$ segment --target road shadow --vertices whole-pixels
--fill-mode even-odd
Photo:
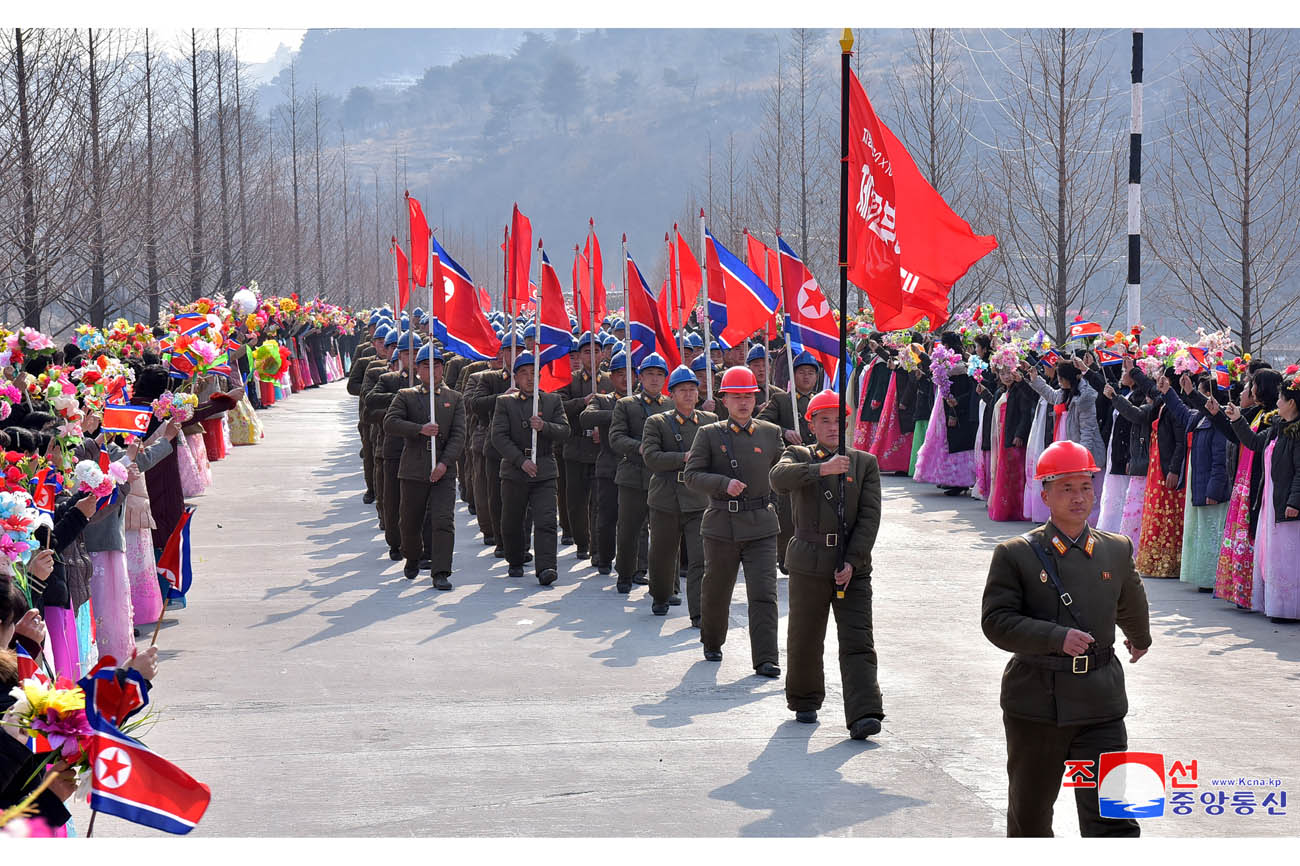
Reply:
[[[783,694],[783,687],[770,679],[753,675],[731,683],[719,684],[716,679],[720,668],[718,663],[706,661],[702,658],[686,670],[680,683],[665,693],[661,700],[652,704],[636,704],[632,709],[638,715],[648,717],[647,724],[651,727],[665,729],[681,727],[691,724],[697,717],[721,713],[771,697]],[[690,629],[697,636],[697,631]]]
[[[733,803],[747,810],[769,813],[741,828],[739,835],[757,837],[782,836],[800,837],[825,835],[908,808],[926,805],[928,801],[892,794],[866,783],[846,781],[841,769],[853,758],[881,747],[877,742],[845,739],[818,751],[811,750],[814,725],[805,725],[790,720],[780,724],[762,753],[749,763],[747,775],[710,791],[709,798]]]

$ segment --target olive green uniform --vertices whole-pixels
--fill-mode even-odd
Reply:
[[[368,426],[364,419],[364,402],[361,398],[361,388],[368,368],[377,361],[372,343],[365,343],[359,351],[357,359],[353,363],[350,369],[347,390],[349,394],[358,397],[358,419],[357,428],[362,448],[361,458],[365,483],[365,496],[374,497],[374,490],[371,445],[368,433]]]
[[[749,614],[751,654],[755,669],[766,662],[778,665],[776,557],[776,538],[779,528],[769,481],[769,471],[782,455],[781,430],[771,423],[754,418],[743,428],[730,420],[704,425],[697,433],[687,461],[684,478],[689,489],[711,497],[701,522],[706,567],[701,592],[701,641],[705,651],[720,651],[727,634],[729,608],[739,567],[744,564]],[[727,486],[734,477],[748,485],[740,497],[728,497]]]
[[[1055,567],[1070,603],[1067,607],[1025,535],[999,544],[993,554],[982,602],[982,628],[989,641],[1013,654],[1002,675],[1001,698],[1008,752],[1009,798],[1007,831],[1009,836],[1051,836],[1053,810],[1066,760],[1097,760],[1101,752],[1126,751],[1127,735],[1123,720],[1128,708],[1122,663],[1114,651],[1116,624],[1138,650],[1151,646],[1146,593],[1133,561],[1131,541],[1125,536],[1089,528],[1076,543],[1050,522],[1029,532]],[[1100,819],[1097,789],[1079,788],[1074,792],[1082,836],[1137,836],[1140,828],[1133,819]],[[1094,639],[1086,655],[1072,658],[1062,653],[1064,638],[1071,627],[1090,632]]]
[[[383,458],[381,432],[382,413],[377,419],[369,410],[366,402],[369,394],[377,384],[381,376],[390,371],[388,363],[382,360],[376,360],[367,370],[362,383],[360,400],[362,416],[366,431],[365,435],[370,447],[369,459],[374,487],[376,511],[381,527],[384,525],[383,474]]]
[[[501,455],[493,444],[491,432],[497,397],[510,388],[510,374],[504,369],[488,369],[469,377],[465,398],[470,411],[477,417],[482,436],[475,453],[481,455],[479,479],[478,498],[486,506],[476,515],[486,543],[494,544],[498,555],[504,555],[500,518],[502,511],[500,472]]]
[[[671,410],[673,402],[665,395],[651,396],[642,391],[631,396],[620,398],[614,408],[610,425],[610,445],[621,458],[615,480],[618,487],[618,512],[616,562],[617,584],[620,589],[631,587],[635,574],[646,571],[646,564],[640,560],[639,553],[642,536],[648,538],[646,493],[649,489],[652,474],[643,461],[640,450],[645,421],[651,415]]]
[[[378,429],[377,446],[382,462],[382,495],[380,499],[383,509],[385,539],[391,551],[401,551],[400,526],[400,486],[398,482],[398,470],[405,443],[401,436],[388,436],[384,426],[385,415],[398,391],[407,386],[407,372],[385,372],[365,397],[367,416]]]
[[[871,573],[871,556],[881,519],[881,490],[877,458],[866,452],[849,448],[850,469],[843,476],[845,527],[841,535],[838,512],[840,475],[820,475],[820,466],[835,453],[820,446],[788,446],[769,476],[773,489],[790,497],[795,531],[784,558],[790,570],[786,692],[788,709],[798,712],[819,710],[825,698],[823,658],[828,615],[832,611],[836,622],[846,727],[865,716],[884,719],[873,635]],[[834,575],[840,564],[841,553],[853,572],[842,599],[837,597]]]
[[[708,503],[707,496],[687,488],[684,482],[684,470],[689,452],[700,427],[718,420],[712,413],[697,410],[685,418],[674,409],[648,417],[643,428],[643,458],[646,467],[653,472],[649,490],[649,567],[650,595],[655,603],[666,603],[671,595],[677,594],[679,562],[679,544],[684,538],[686,546],[688,610],[692,624],[698,624],[700,617],[700,594],[704,573],[704,552],[700,526],[703,513]]]
[[[525,525],[526,511],[531,510],[534,535],[535,569],[539,576],[544,570],[557,568],[557,523],[555,483],[558,472],[553,449],[553,443],[566,439],[570,432],[560,399],[557,394],[539,393],[537,414],[543,419],[542,429],[537,432],[537,454],[532,451],[532,431],[529,422],[533,414],[533,396],[519,393],[498,395],[492,423],[491,442],[501,455],[500,466],[502,506],[501,523],[507,561],[513,567],[523,567],[526,552]],[[529,477],[521,467],[526,459],[531,459],[537,466],[537,476]]]
[[[772,396],[758,415],[761,419],[777,424],[784,431],[797,432],[803,445],[814,445],[816,441],[805,417],[808,404],[812,396],[812,392],[796,395],[798,409],[797,414],[793,411],[789,392],[774,388],[773,393],[779,392],[779,396]],[[777,500],[777,510],[780,527],[777,546],[778,564],[788,569],[785,556],[794,528],[790,496],[779,492]]]
[[[405,441],[397,473],[400,492],[399,519],[400,544],[407,574],[414,576],[423,557],[431,559],[433,576],[451,574],[455,537],[454,511],[457,461],[465,449],[466,425],[462,394],[442,385],[434,391],[435,421],[439,428],[437,438],[437,462],[445,466],[446,471],[436,484],[429,481],[433,467],[430,438],[419,431],[430,419],[430,386],[420,385],[399,390],[386,412],[384,425],[387,438]]]
[[[458,462],[458,480],[462,498],[467,504],[469,512],[477,518],[476,477],[479,463],[468,447],[463,449]],[[443,384],[465,396],[469,380],[472,375],[489,367],[489,362],[481,360],[469,361],[459,369],[455,382],[444,376]],[[466,411],[466,434],[468,443],[478,425],[477,417]]]
[[[586,431],[591,431],[593,440],[598,440],[599,453],[595,464],[594,477],[595,522],[592,543],[592,562],[599,568],[610,568],[613,564],[616,552],[616,533],[618,513],[618,488],[615,480],[620,459],[610,445],[610,426],[614,409],[619,397],[612,393],[597,393],[579,415],[579,425]]]
[[[595,391],[610,390],[612,386],[607,376],[601,376],[596,380],[585,370],[573,377],[569,385],[559,391],[571,430],[571,436],[563,445],[563,469],[566,480],[565,501],[568,514],[568,525],[580,559],[590,555],[591,545],[590,532],[593,525],[594,503],[592,488],[596,464],[601,448],[592,438],[592,428],[582,429],[579,417],[588,404],[586,397]]]

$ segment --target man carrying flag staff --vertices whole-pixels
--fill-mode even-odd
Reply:
[[[600,449],[595,466],[594,478],[595,520],[592,542],[592,562],[601,576],[610,574],[615,558],[619,498],[616,480],[620,458],[611,446],[610,426],[614,409],[621,395],[627,393],[627,355],[621,352],[611,357],[608,374],[612,392],[597,392],[579,415],[579,425],[586,431],[590,431],[593,442],[597,443]]]
[[[570,383],[559,391],[572,433],[564,445],[563,462],[567,480],[567,499],[569,525],[576,545],[576,555],[579,560],[587,559],[591,554],[590,530],[594,525],[594,497],[592,489],[596,463],[600,453],[600,445],[592,438],[593,428],[583,430],[579,421],[581,413],[591,404],[597,391],[609,391],[612,387],[608,375],[593,369],[592,334],[588,331],[580,337],[569,357],[576,357],[580,366],[573,371]]]
[[[460,393],[442,384],[444,364],[440,351],[427,345],[420,349],[416,359],[416,371],[420,385],[398,391],[386,413],[384,425],[387,437],[405,440],[397,475],[400,491],[400,514],[399,523],[401,550],[405,559],[404,574],[407,579],[417,578],[420,560],[427,558],[431,561],[433,585],[440,590],[449,590],[455,539],[454,509],[456,488],[456,468],[466,440],[464,403]],[[435,444],[437,453],[435,462],[433,451]]]
[[[668,371],[665,361],[657,353],[651,353],[640,362],[640,392],[620,399],[613,410],[610,426],[610,445],[621,458],[616,475],[618,490],[618,510],[616,568],[618,593],[629,593],[633,583],[649,583],[645,575],[647,563],[640,552],[646,544],[640,540],[647,535],[647,504],[646,493],[650,488],[651,472],[644,463],[641,450],[644,425],[650,416],[670,410],[672,403],[662,392]]]
[[[881,522],[881,490],[877,461],[871,454],[852,448],[838,455],[840,397],[829,389],[813,397],[804,413],[816,437],[816,445],[790,445],[769,475],[773,489],[790,495],[795,529],[785,559],[790,571],[786,693],[788,706],[800,722],[814,723],[825,696],[823,657],[828,613],[835,613],[846,722],[852,738],[861,739],[880,731],[880,721],[884,718],[872,627],[871,554]],[[843,476],[843,526],[838,520],[838,476]]]
[[[710,498],[701,522],[705,560],[705,574],[701,594],[701,640],[706,661],[721,661],[727,630],[730,603],[740,565],[744,564],[749,610],[751,654],[755,672],[762,676],[779,677],[777,629],[776,539],[779,527],[769,483],[769,470],[779,459],[783,448],[780,428],[752,417],[758,386],[748,368],[740,367],[726,371],[719,387],[729,414],[728,419],[703,426],[696,436],[686,463],[684,480],[688,488]]]
[[[405,331],[395,342],[398,365],[396,370],[382,374],[366,397],[367,416],[376,427],[378,447],[383,463],[381,484],[384,533],[389,549],[390,560],[397,561],[403,556],[400,529],[400,497],[399,468],[405,443],[403,437],[386,435],[385,416],[396,394],[407,385],[415,356],[421,348],[419,338],[413,331]]]
[[[525,536],[525,513],[530,509],[534,533],[535,567],[539,583],[546,587],[557,580],[557,541],[556,480],[558,472],[553,451],[554,442],[566,439],[570,432],[559,395],[538,392],[535,396],[534,357],[525,351],[514,362],[514,387],[497,397],[490,441],[501,456],[501,531],[511,577],[522,577],[526,544]],[[536,415],[532,411],[534,395],[538,402]],[[533,433],[538,444],[533,448]]]

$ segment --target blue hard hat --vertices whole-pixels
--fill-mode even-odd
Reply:
[[[593,341],[593,336],[591,332],[587,331],[580,336],[576,342],[575,351],[582,348],[590,345]]]
[[[713,364],[706,354],[701,354],[692,361],[690,367],[694,372],[701,372],[705,370],[706,362],[709,366],[710,370],[716,370],[716,364]]]
[[[720,340],[715,339],[710,342],[710,351],[724,351],[724,347]]]
[[[512,345],[518,347],[523,347],[523,336],[517,331],[504,331],[501,335],[501,349],[508,350]]]
[[[577,319],[573,315],[569,315],[568,320],[570,324],[571,329],[576,329],[577,325]]]
[[[703,348],[703,339],[698,333],[690,332],[686,338],[685,345],[690,348]]]
[[[651,353],[645,357],[639,366],[638,372],[643,374],[650,369],[660,369],[666,376],[668,373],[668,368],[666,362],[660,354],[656,353]]]
[[[820,364],[806,349],[797,354],[793,360],[793,367],[797,368],[801,366],[812,366],[820,369]]]
[[[376,326],[381,320],[383,318],[380,313],[376,312],[371,314],[369,318],[369,325]]]
[[[425,311],[420,307],[418,306],[412,311],[414,316],[419,317],[424,315]]]
[[[537,329],[535,324],[530,324],[523,330],[523,336],[525,339],[530,338],[536,339]]]
[[[393,313],[390,307],[385,306],[380,308],[379,312],[383,315],[387,317],[392,318]]]
[[[627,355],[623,352],[618,352],[612,356],[609,365],[609,371],[612,372],[620,370],[624,370],[627,366]]]
[[[385,346],[394,345],[398,343],[400,336],[400,332],[395,329],[390,329],[385,336],[384,342]]]
[[[386,339],[391,330],[390,326],[386,324],[380,324],[377,328],[373,336],[372,340],[387,344],[386,343]]]
[[[685,366],[679,366],[673,370],[668,381],[668,388],[670,390],[680,384],[688,383],[694,385],[698,384],[696,377],[691,369]]]
[[[443,362],[443,357],[441,351],[430,344],[425,344],[419,350],[416,357],[416,364],[424,363],[432,361]]]
[[[611,330],[615,331],[621,329],[626,329],[626,326],[624,322],[621,318],[615,318],[612,323]]]
[[[765,349],[762,345],[755,345],[747,352],[746,361],[747,364],[756,360],[762,359],[765,360],[767,356]]]
[[[398,351],[408,351],[413,349],[418,352],[423,344],[418,335],[410,331],[407,331],[402,333],[396,341]]]
[[[521,367],[533,365],[534,361],[533,354],[526,351],[521,353],[517,356],[513,367],[513,371],[518,371]]]
[[[420,317],[420,324],[428,326],[432,320],[428,314],[425,314]]]
[[[618,343],[618,340],[612,334],[602,333],[600,339],[601,346],[603,347]]]

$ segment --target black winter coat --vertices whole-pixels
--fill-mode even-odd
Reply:
[[[1270,442],[1276,442],[1269,467],[1272,475],[1273,492],[1272,501],[1277,523],[1297,521],[1300,517],[1287,517],[1284,510],[1288,507],[1300,509],[1300,420],[1286,421],[1276,414],[1266,426],[1262,425],[1258,432],[1252,431],[1244,416],[1233,422],[1232,427],[1241,443],[1258,453],[1264,453]]]

